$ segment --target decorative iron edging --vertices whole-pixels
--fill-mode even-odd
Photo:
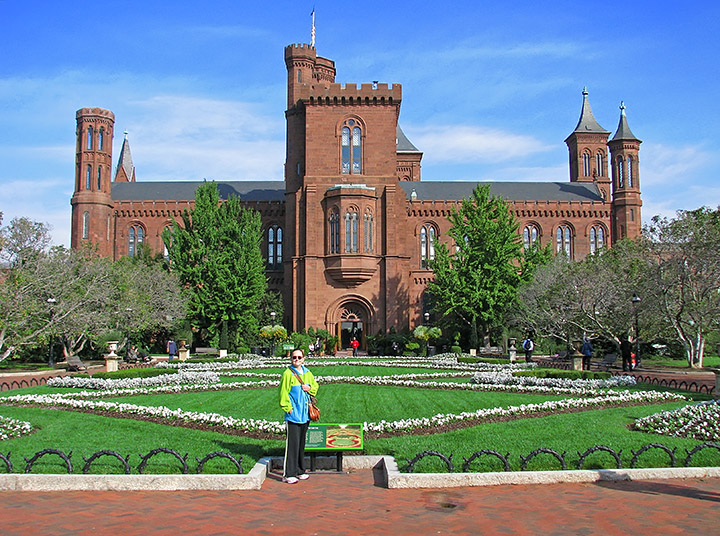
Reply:
[[[616,462],[616,468],[622,468],[622,462],[620,456],[623,450],[617,451],[607,446],[601,445],[597,445],[588,449],[583,453],[578,452],[579,457],[577,466],[579,470],[582,469],[583,464],[586,457],[593,453],[598,451],[602,451],[610,453],[614,458]]]
[[[720,444],[711,442],[707,442],[697,446],[689,451],[686,448],[687,456],[684,463],[685,467],[689,467],[691,459],[696,453],[706,448],[714,448],[720,452]]]
[[[202,471],[206,462],[213,458],[220,457],[228,459],[235,465],[238,470],[238,474],[243,474],[241,463],[234,457],[228,453],[220,451],[216,451],[208,454],[202,459],[196,458],[198,462],[197,472],[199,475]]]
[[[56,449],[45,449],[38,452],[30,459],[25,458],[26,462],[25,473],[30,473],[35,462],[39,459],[47,454],[54,454],[60,457],[65,463],[69,474],[73,473],[73,467],[72,463],[70,459],[72,455],[72,451],[66,455],[63,451]]]
[[[167,453],[172,455],[179,460],[182,464],[182,474],[188,474],[188,468],[187,461],[188,453],[186,453],[184,457],[180,455],[177,451],[169,448],[161,447],[163,448],[158,448],[151,451],[146,455],[144,456],[140,454],[142,461],[138,468],[138,473],[143,474],[148,461],[152,457],[160,453]]]
[[[528,462],[533,458],[540,454],[545,453],[550,454],[556,458],[561,464],[561,469],[566,471],[567,465],[565,459],[565,451],[561,454],[556,451],[552,449],[546,448],[540,448],[533,451],[526,457],[520,455],[521,461],[522,459],[521,471],[525,471],[527,467]]]
[[[90,468],[91,463],[96,459],[102,456],[106,455],[114,457],[118,459],[123,465],[126,474],[131,474],[131,469],[129,463],[129,454],[125,459],[118,453],[114,451],[107,450],[103,450],[93,454],[90,458],[83,458],[86,462],[83,468],[83,474],[87,474]]]
[[[448,472],[454,472],[454,467],[452,461],[452,454],[448,457],[441,453],[434,451],[424,451],[416,455],[412,460],[408,460],[408,472],[413,472],[414,466],[419,460],[428,456],[432,456],[440,458],[445,463],[448,468]]]
[[[631,461],[631,468],[635,468],[638,459],[640,455],[650,449],[655,448],[665,451],[669,455],[671,464],[670,463],[670,467],[676,467],[676,462],[675,451],[677,450],[677,446],[671,449],[666,446],[662,444],[656,443],[652,443],[644,446],[636,452],[631,450],[633,457]]]
[[[484,449],[480,451],[476,452],[469,458],[462,458],[465,460],[465,464],[463,466],[463,472],[469,472],[471,462],[483,455],[491,455],[496,457],[502,461],[504,467],[504,471],[508,472],[511,470],[508,459],[511,453],[508,453],[504,456],[497,451]]]

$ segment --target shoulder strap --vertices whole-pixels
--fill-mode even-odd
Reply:
[[[298,373],[291,367],[288,367],[288,368],[295,376],[302,385],[304,383],[302,379]]]

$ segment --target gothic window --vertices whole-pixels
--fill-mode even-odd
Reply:
[[[570,257],[572,256],[572,232],[569,226],[565,225],[562,225],[557,228],[556,233],[556,253],[563,253]]]
[[[634,209],[631,208],[630,211],[630,220],[631,222],[635,221],[635,218]]]
[[[269,269],[280,269],[283,261],[282,256],[282,243],[283,235],[282,228],[276,225],[274,225],[268,228],[267,237],[267,252],[268,250],[267,264]]]
[[[624,187],[624,167],[623,158],[618,156],[617,161],[617,181],[619,189]]]
[[[87,131],[87,135],[86,146],[87,150],[92,150],[93,146],[93,130],[92,126],[90,126]]]
[[[539,245],[539,232],[537,226],[530,224],[532,225],[525,226],[523,230],[523,244],[525,249],[531,249],[531,248]]]
[[[83,214],[82,225],[82,238],[84,239],[88,239],[89,237],[89,219],[90,217],[89,212],[85,211]]]
[[[98,137],[98,150],[103,152],[104,148],[104,127],[99,128]]]
[[[598,152],[596,155],[596,174],[598,177],[603,176],[604,164],[603,152]]]
[[[582,156],[583,164],[583,175],[587,177],[591,175],[590,170],[590,155],[588,152],[584,152]]]
[[[345,217],[345,253],[357,253],[359,245],[358,242],[358,214],[356,210],[346,212]]]
[[[436,233],[435,228],[431,225],[427,224],[421,227],[420,232],[421,265],[421,269],[429,269],[430,261],[434,260],[435,256],[435,243]]]
[[[341,170],[343,174],[362,174],[362,131],[359,123],[353,119],[347,119],[343,125],[341,132]]]
[[[590,254],[600,253],[605,246],[605,232],[603,227],[599,225],[596,225],[590,228]]]
[[[632,156],[628,156],[627,161],[627,182],[628,188],[633,188],[633,183],[634,179],[633,174],[633,160]]]
[[[97,189],[99,192],[102,188],[102,167],[98,165],[97,174]]]
[[[364,217],[364,253],[371,253],[373,250],[373,216],[371,212],[367,211]]]
[[[92,167],[89,163],[86,167],[86,190],[90,190],[91,188]]]
[[[144,239],[144,231],[142,227],[138,224],[129,227],[128,236],[128,256],[133,257],[137,254],[139,246],[143,243]]]
[[[162,241],[163,245],[163,256],[167,261],[169,258],[169,251],[168,246],[165,242],[164,240]],[[171,226],[166,226],[164,229],[165,233],[162,234],[167,234],[171,237],[170,240],[171,240],[170,244],[172,244],[172,237],[173,227]]]
[[[330,233],[330,245],[329,249],[331,254],[340,254],[340,220],[339,214],[334,210],[329,217]]]

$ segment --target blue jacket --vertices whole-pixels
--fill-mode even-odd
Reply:
[[[309,421],[308,407],[309,395],[314,395],[318,392],[319,387],[312,373],[302,365],[300,370],[296,369],[292,366],[284,370],[280,384],[280,405],[285,413],[284,420],[299,424],[303,424]],[[291,370],[295,370],[305,383],[310,385],[310,390],[309,394],[304,391],[301,384]]]

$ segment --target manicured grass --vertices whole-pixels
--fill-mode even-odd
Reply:
[[[483,448],[511,454],[510,461],[514,470],[520,469],[521,457],[540,447],[565,451],[569,469],[576,467],[578,454],[599,443],[623,451],[623,466],[629,466],[633,451],[653,441],[678,448],[678,456],[684,460],[685,450],[701,442],[631,431],[627,427],[635,418],[683,406],[686,401],[667,404],[605,409],[484,424],[467,428],[421,435],[406,432],[390,438],[365,439],[365,454],[395,454],[401,467],[419,452],[431,450],[453,455],[456,470],[462,470],[463,460]],[[30,422],[36,430],[32,435],[0,442],[0,453],[11,452],[16,472],[23,472],[26,458],[45,448],[55,448],[72,453],[76,471],[82,471],[83,458],[103,449],[115,450],[124,456],[131,455],[130,463],[136,473],[141,455],[160,447],[172,448],[187,457],[192,472],[197,466],[195,459],[220,449],[242,458],[245,472],[263,455],[282,455],[285,441],[252,439],[246,437],[67,411],[0,406],[0,415]],[[366,386],[351,384],[322,384],[319,395],[323,422],[373,422],[432,416],[439,413],[458,413],[485,408],[564,399],[566,395],[550,396],[495,392],[452,391],[391,386]],[[108,399],[139,405],[159,405],[191,411],[214,412],[228,416],[278,421],[282,420],[277,388],[254,389],[172,394],[158,394]],[[376,376],[410,373],[414,369],[342,366],[311,367],[315,375]],[[148,472],[179,473],[179,462],[164,453],[148,466]],[[45,456],[32,472],[65,472],[56,456]],[[119,472],[120,463],[104,456],[93,464],[93,473]],[[557,461],[545,454],[532,461],[530,469],[558,469]],[[666,453],[649,453],[642,457],[641,464],[661,466],[668,464]],[[584,466],[614,467],[613,461],[607,454],[596,453]],[[52,389],[44,386],[7,392],[1,394],[68,392],[78,390]],[[234,472],[230,464],[220,460],[207,465],[205,472]],[[444,470],[439,464],[426,458],[415,470],[422,471]],[[497,464],[476,460],[471,470],[497,470]],[[257,369],[275,374],[279,377],[279,369]],[[247,381],[239,376],[228,381]],[[718,460],[710,459],[709,464],[718,466]],[[416,369],[422,374],[436,370]],[[695,395],[696,400],[708,397]]]

